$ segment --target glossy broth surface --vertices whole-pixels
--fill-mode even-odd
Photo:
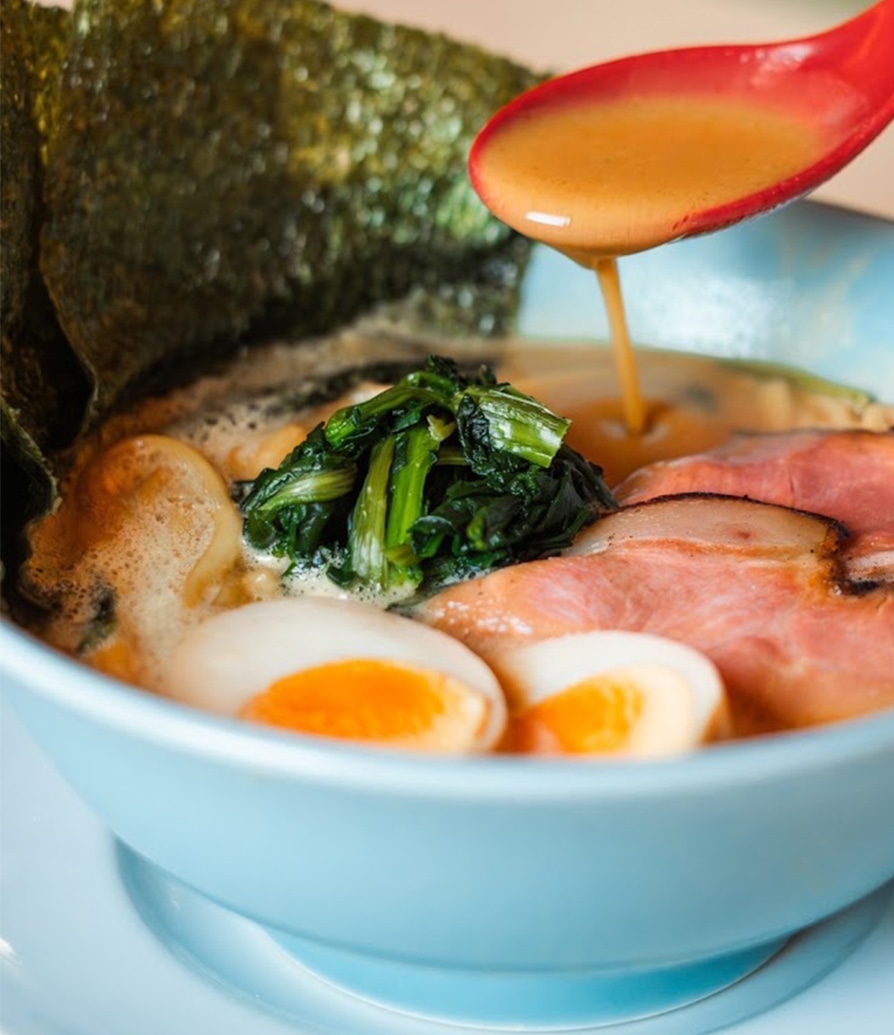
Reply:
[[[585,99],[535,108],[497,128],[479,154],[485,201],[495,214],[520,232],[564,251],[586,266],[599,257],[622,255],[652,247],[685,233],[687,217],[694,211],[711,209],[761,190],[812,163],[822,146],[815,129],[789,114],[718,97],[628,97],[598,104]]]

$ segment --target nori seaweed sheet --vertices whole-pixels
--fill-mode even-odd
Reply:
[[[0,425],[4,447],[4,526],[19,523],[32,512],[46,508],[56,487],[47,455],[68,442],[80,425],[89,391],[88,381],[60,328],[40,273],[38,237],[42,216],[41,109],[45,109],[58,76],[68,28],[69,14],[62,9],[32,6],[20,0],[3,0],[0,10],[0,32],[2,88],[0,170],[0,218],[2,222],[2,251],[0,255],[0,314],[2,318],[2,367]],[[19,467],[18,473],[10,464],[13,456]]]
[[[27,27],[27,7],[19,0],[4,0],[0,6],[0,74],[3,102],[0,108],[2,143],[0,150],[0,216],[2,220],[3,246],[0,256],[0,310],[5,328],[19,324],[24,308],[24,297],[31,270],[34,240],[32,230],[36,200],[34,185],[37,181],[39,156],[38,132],[31,118],[30,37]]]
[[[375,303],[396,299],[419,286],[462,302],[470,285],[482,287],[489,305],[479,329],[492,331],[511,310],[525,245],[487,213],[468,183],[465,164],[472,137],[497,107],[536,81],[532,73],[508,61],[440,36],[335,11],[317,0],[80,0],[73,9],[71,40],[56,104],[49,116],[42,269],[68,340],[96,377],[93,413],[102,413],[148,370],[179,355],[277,334],[303,338],[345,324]]]

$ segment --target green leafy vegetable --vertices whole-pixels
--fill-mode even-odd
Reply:
[[[486,366],[469,378],[450,360],[431,356],[423,369],[408,374],[369,401],[340,409],[294,450],[276,470],[268,469],[243,488],[244,535],[251,546],[291,560],[293,569],[322,570],[343,587],[375,589],[403,598],[508,564],[553,554],[570,544],[577,532],[616,505],[598,469],[563,443],[569,422],[506,384],[499,384]]]
[[[322,432],[322,427],[317,427],[277,470],[267,469],[255,480],[253,492],[243,507],[247,514],[245,534],[249,542],[260,549],[271,550],[277,555],[317,559],[328,523],[346,520],[347,498],[357,479],[358,467],[352,458],[329,449]]]
[[[395,460],[389,486],[388,521],[386,536],[386,545],[394,559],[413,560],[412,552],[408,547],[411,531],[416,521],[423,516],[425,508],[425,487],[428,476],[437,459],[442,438],[427,422],[399,432],[394,436],[395,448]]]
[[[388,436],[376,442],[370,452],[368,471],[363,481],[351,519],[351,570],[361,584],[384,588],[389,582],[389,565],[385,547],[385,533],[388,510],[388,490],[394,454],[394,437]]]

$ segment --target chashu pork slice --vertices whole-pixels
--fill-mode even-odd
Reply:
[[[506,568],[444,590],[421,606],[420,617],[467,643],[499,669],[500,653],[514,645],[573,632],[600,629],[643,631],[684,642],[702,651],[718,666],[728,691],[736,733],[745,734],[808,726],[894,707],[894,591],[890,585],[874,585],[855,591],[841,575],[840,554],[845,532],[835,520],[746,499],[695,495],[661,499],[623,509],[600,520],[578,538],[570,554]]]
[[[844,551],[849,576],[855,581],[894,580],[894,431],[878,432],[863,430],[803,430],[776,434],[740,435],[730,442],[708,452],[648,465],[629,476],[614,492],[622,506],[679,493],[706,492],[745,497],[833,517],[844,525],[851,535]]]

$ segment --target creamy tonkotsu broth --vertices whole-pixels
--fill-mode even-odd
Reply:
[[[254,553],[241,540],[241,516],[231,498],[235,484],[279,463],[308,430],[340,406],[378,392],[382,383],[353,377],[348,391],[324,403],[308,401],[289,387],[312,375],[339,382],[338,370],[394,354],[349,337],[331,347],[303,350],[269,347],[233,363],[228,370],[111,419],[81,451],[63,488],[60,508],[29,532],[33,552],[21,579],[27,593],[50,610],[38,631],[49,641],[99,669],[157,692],[165,692],[165,662],[186,632],[209,617],[243,604],[295,594],[345,595],[324,576],[309,580],[283,578],[288,563]],[[707,358],[643,350],[640,359],[643,388],[650,416],[649,431],[639,437],[626,434],[609,353],[589,347],[507,348],[497,372],[573,420],[567,441],[604,468],[609,488],[646,462],[710,448],[740,429],[771,430],[814,426],[883,429],[894,423],[894,409],[866,402],[853,393],[815,390],[783,375],[763,375]]]
[[[585,96],[529,108],[496,127],[479,151],[479,186],[490,209],[516,230],[552,246],[590,267],[601,257],[616,257],[651,248],[685,232],[688,218],[695,212],[713,209],[763,189],[810,165],[822,151],[823,140],[814,127],[793,115],[733,98],[697,96],[637,96],[595,101]]]

